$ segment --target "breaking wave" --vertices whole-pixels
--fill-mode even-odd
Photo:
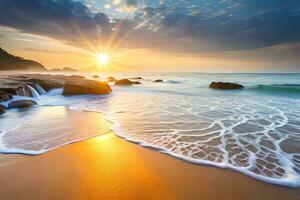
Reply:
[[[287,93],[296,94],[300,94],[300,84],[271,84],[267,85],[258,85],[254,87],[250,87],[249,89],[253,89],[259,92],[274,93]]]

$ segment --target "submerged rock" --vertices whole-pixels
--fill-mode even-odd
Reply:
[[[71,79],[72,80],[67,80],[64,86],[63,93],[64,96],[80,95],[91,94],[97,95],[108,94],[112,91],[109,85],[105,82],[93,81],[95,80],[79,79],[75,80]]]
[[[245,86],[236,83],[226,82],[212,82],[209,86],[209,88],[216,89],[226,90],[239,89],[243,89],[244,87]]]
[[[6,112],[4,111],[8,108],[7,107],[1,104],[0,105],[0,115],[4,113]]]
[[[8,108],[27,108],[31,107],[35,105],[37,105],[37,103],[35,101],[31,100],[15,100],[17,101],[12,101],[12,102],[8,104]]]
[[[156,80],[152,82],[160,83],[158,82],[165,82],[163,80],[159,79]]]
[[[128,79],[119,79],[121,80],[117,80],[115,83],[115,85],[126,86],[132,85],[135,84],[142,84],[140,82],[136,81],[132,81]]]

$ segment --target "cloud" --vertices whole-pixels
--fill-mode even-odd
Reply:
[[[104,41],[114,34],[118,40],[124,39],[123,46],[127,48],[147,48],[171,52],[197,53],[223,51],[245,51],[287,44],[292,44],[300,41],[300,0],[276,0],[272,1],[250,0],[147,0],[140,1],[136,0],[111,0],[111,4],[117,7],[120,12],[127,12],[134,13],[132,18],[123,19],[117,16],[112,16],[107,13],[93,12],[82,1],[62,0],[0,0],[0,24],[9,27],[25,32],[43,35],[64,41],[72,45],[83,46],[88,42],[94,44],[100,40]]]
[[[77,42],[82,40],[83,35],[87,38],[98,38],[110,32],[110,26],[109,17],[103,13],[92,14],[90,10],[85,5],[80,2],[76,2],[69,0],[42,0],[44,1],[36,0],[29,0],[25,1],[21,0],[1,0],[0,5],[0,24],[6,26],[14,28],[24,32],[48,36],[57,39],[76,44]]]

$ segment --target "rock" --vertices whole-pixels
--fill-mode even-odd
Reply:
[[[72,75],[69,77],[74,78],[86,78],[84,76],[78,75]]]
[[[80,95],[89,94],[100,95],[104,94],[108,94],[112,91],[109,85],[105,82],[93,81],[95,80],[79,79],[75,80],[73,79],[69,79],[71,80],[67,80],[64,86],[63,93],[64,96]]]
[[[143,78],[141,77],[131,77],[133,78],[128,78],[130,79],[137,80],[141,80]]]
[[[212,82],[209,86],[209,88],[216,89],[227,90],[238,89],[242,89],[245,87],[241,85],[236,83],[224,82]]]
[[[6,108],[7,110],[6,106],[5,106],[1,104],[0,104],[0,115],[5,113]]]
[[[107,78],[108,83],[109,82],[114,82],[118,80],[111,76]]]
[[[126,86],[132,85],[135,84],[142,84],[140,82],[136,81],[131,81],[128,79],[119,79],[121,80],[117,80],[115,83],[115,85]]]
[[[99,76],[98,75],[94,75],[93,78],[99,78]]]
[[[8,93],[4,91],[3,90],[2,92],[0,88],[0,102],[4,101],[8,101],[8,100],[12,99],[12,94]]]
[[[35,105],[37,105],[37,103],[35,101],[31,100],[18,100],[14,101],[11,101],[13,102],[9,103],[8,108],[27,108],[31,107]]]
[[[154,82],[158,83],[161,82],[165,82],[163,80],[159,79],[155,80]]]

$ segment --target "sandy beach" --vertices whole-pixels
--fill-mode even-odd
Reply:
[[[277,186],[261,182],[230,170],[191,164],[126,141],[116,136],[111,132],[95,138],[65,146],[38,156],[14,155],[0,155],[1,164],[0,169],[0,199],[241,199],[245,200],[250,199],[295,200],[300,198],[300,190]]]

